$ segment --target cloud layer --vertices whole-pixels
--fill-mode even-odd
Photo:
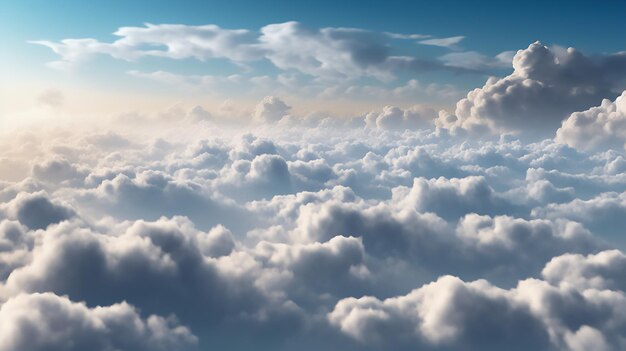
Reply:
[[[121,115],[97,127],[20,130],[0,138],[0,164],[0,189],[0,350],[249,350],[382,350],[618,350],[626,348],[626,264],[624,232],[626,207],[624,108],[624,54],[589,57],[575,50],[533,44],[513,56],[513,74],[490,80],[458,102],[454,114],[424,106],[388,106],[345,119],[322,113],[301,116],[288,99],[267,95],[250,112],[225,105],[218,111],[181,104],[152,115]],[[463,37],[439,38],[338,28],[307,29],[295,21],[265,26],[257,33],[214,26],[151,25],[120,28],[113,44],[87,39],[41,42],[61,55],[60,65],[72,64],[99,53],[130,61],[148,56],[229,60],[241,66],[263,58],[282,70],[330,79],[364,77],[384,80],[399,69],[431,69],[435,65],[473,70],[484,64],[501,65],[510,54],[490,59],[460,52],[429,62],[389,53],[388,40],[420,40],[423,44],[455,48]],[[418,82],[408,83],[406,89],[421,89]],[[155,79],[176,79],[160,73]]]

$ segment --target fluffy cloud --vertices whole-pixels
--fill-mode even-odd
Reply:
[[[33,194],[23,193],[19,193],[14,199],[3,206],[9,217],[18,220],[23,224],[32,229],[42,229],[51,224],[60,222],[69,219],[74,216],[74,211],[70,208],[66,206],[54,203],[42,192],[38,192]]]
[[[553,258],[543,269],[542,274],[551,284],[556,285],[573,286],[579,289],[607,289],[611,290],[624,291],[626,287],[623,280],[621,279],[626,269],[626,257],[620,250],[609,250],[585,256],[578,254],[567,254]]]
[[[276,350],[333,348],[345,350],[392,349],[474,350],[505,349],[576,350],[588,348],[622,349],[624,345],[624,299],[622,237],[626,163],[621,151],[580,151],[551,139],[529,144],[509,134],[495,140],[457,137],[432,129],[432,109],[388,107],[366,116],[341,120],[319,114],[302,117],[293,115],[288,105],[276,96],[262,99],[256,111],[237,111],[237,123],[223,122],[203,107],[179,105],[131,123],[138,128],[113,125],[94,131],[33,131],[0,139],[0,159],[20,159],[26,171],[13,180],[0,182],[0,322],[26,327],[1,329],[0,346],[12,349],[205,349],[218,348]],[[311,31],[312,40],[321,40],[321,32]]]
[[[289,113],[291,107],[278,98],[273,96],[268,96],[263,99],[256,107],[254,113],[254,119],[259,122],[277,122]]]
[[[346,334],[364,343],[374,342],[383,348],[409,349],[411,345],[418,345],[422,348],[449,348],[460,347],[468,349],[495,350],[503,348],[524,350],[529,349],[547,349],[549,336],[525,306],[516,304],[507,298],[506,292],[489,285],[486,281],[464,282],[457,278],[449,276],[444,276],[436,281],[413,291],[406,295],[381,301],[373,297],[350,298],[340,301],[328,316],[329,322]],[[488,322],[482,317],[486,315],[490,316]]]
[[[433,212],[445,218],[458,218],[468,213],[489,214],[513,214],[518,210],[515,205],[493,190],[489,185],[484,177],[475,176],[447,179],[442,177],[435,179],[415,178],[411,188],[399,187],[394,189],[394,198],[404,207],[411,207],[421,212]]]
[[[41,234],[40,241],[33,251],[32,262],[10,273],[0,295],[10,298],[24,292],[53,292],[60,295],[67,295],[74,301],[89,301],[91,305],[110,305],[124,300],[140,308],[143,312],[164,315],[174,314],[194,326],[211,325],[222,320],[231,314],[237,314],[253,316],[263,310],[272,310],[270,291],[266,292],[257,286],[273,272],[263,272],[253,258],[244,253],[232,253],[233,245],[220,227],[206,234],[195,229],[189,221],[182,217],[154,222],[139,221],[126,226],[125,231],[118,235],[94,232],[75,223],[64,223]],[[281,301],[277,301],[276,309],[280,309]]]
[[[585,111],[572,113],[567,119],[563,121],[561,128],[557,130],[555,140],[583,150],[613,148],[620,150],[626,147],[626,90],[613,102],[607,99],[603,100],[600,106],[593,107]]]
[[[418,345],[424,349],[443,349],[496,350],[501,349],[578,350],[590,344],[603,349],[620,349],[625,344],[621,331],[625,322],[621,315],[626,303],[623,294],[610,290],[586,289],[578,290],[570,288],[554,286],[542,280],[531,279],[520,281],[515,288],[508,290],[498,288],[483,280],[467,282],[451,276],[444,276],[405,295],[381,300],[373,297],[349,298],[340,301],[328,316],[329,322],[342,332],[363,343],[374,343],[377,347],[401,349],[410,349]]]
[[[0,306],[0,322],[4,326],[0,332],[0,350],[27,350],[31,351],[42,350],[93,350],[97,351],[118,350],[196,350],[197,339],[186,327],[178,325],[175,321],[152,315],[145,319],[141,318],[137,310],[127,303],[122,303],[104,307],[89,308],[83,303],[72,302],[66,297],[61,297],[48,292],[43,294],[24,294],[12,298]]]
[[[399,108],[394,106],[385,106],[380,113],[372,112],[365,116],[365,123],[367,127],[388,130],[403,130],[407,129],[412,130],[416,130],[421,128],[430,127],[436,115],[434,110],[430,108],[421,106],[415,106],[405,110]]]
[[[76,202],[76,206],[82,206],[84,215],[96,217],[102,210],[121,219],[157,219],[162,216],[185,215],[197,222],[200,226],[207,228],[219,224],[229,224],[238,228],[246,222],[241,217],[245,214],[230,200],[213,195],[208,188],[191,180],[179,181],[163,172],[151,170],[129,175],[123,173],[113,174],[111,179],[104,179],[95,188],[84,190],[74,190],[68,191],[65,197],[70,197]]]
[[[259,40],[264,48],[269,49],[268,59],[280,69],[295,69],[314,76],[326,76],[339,75],[347,77],[366,75],[384,78],[386,74],[383,68],[389,59],[389,50],[384,41],[385,36],[362,30],[338,28],[325,28],[318,30],[310,30],[295,22],[288,22],[268,25],[262,28]]]
[[[584,224],[595,232],[599,236],[617,243],[623,245],[625,242],[623,238],[624,216],[626,212],[626,192],[622,193],[606,192],[586,200],[580,199],[575,199],[569,202],[560,204],[551,204],[533,209],[532,215],[536,217],[553,218],[566,218],[578,221]]]
[[[18,267],[25,265],[28,261],[34,242],[34,237],[27,232],[25,227],[16,221],[4,220],[0,222],[0,280],[4,281],[12,271]]]
[[[588,57],[572,48],[566,50],[557,47],[549,48],[536,41],[526,49],[518,51],[513,60],[514,73],[502,78],[490,78],[483,87],[474,90],[457,103],[454,117],[448,114],[439,115],[438,126],[456,132],[463,130],[481,133],[489,132],[496,133],[507,131],[521,132],[530,131],[535,135],[549,136],[571,112],[583,110],[598,104],[605,98],[612,98],[622,91],[626,82],[626,55],[620,53],[598,57]]]

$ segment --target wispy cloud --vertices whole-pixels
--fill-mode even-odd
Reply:
[[[418,41],[418,43],[425,45],[437,46],[439,47],[450,48],[456,48],[458,43],[460,43],[464,38],[465,40],[465,36],[452,36],[454,37],[440,38],[435,38],[423,40]]]
[[[431,35],[412,34],[380,33],[361,29],[332,27],[309,29],[296,21],[266,25],[257,32],[244,29],[225,29],[215,25],[192,26],[179,24],[147,24],[143,27],[121,27],[113,34],[121,38],[111,42],[102,42],[93,38],[75,39],[64,39],[60,41],[39,40],[29,42],[48,47],[60,56],[60,60],[48,64],[54,68],[67,68],[87,60],[96,55],[106,55],[116,59],[135,62],[144,57],[159,57],[177,60],[190,58],[202,61],[213,59],[224,59],[241,66],[251,62],[266,60],[282,71],[296,71],[302,74],[325,79],[352,79],[360,77],[373,77],[383,81],[391,79],[399,69],[424,70],[445,70],[450,68],[434,60],[411,56],[395,56],[391,39],[429,39]],[[422,44],[453,48],[464,36],[447,38],[422,40]]]

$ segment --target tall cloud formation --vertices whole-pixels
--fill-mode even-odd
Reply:
[[[200,106],[176,106],[156,115],[130,121],[119,118],[105,128],[67,131],[62,129],[22,131],[0,138],[0,162],[21,162],[26,174],[0,173],[0,350],[249,350],[336,349],[347,350],[618,350],[626,348],[626,258],[623,228],[626,211],[626,166],[622,128],[624,95],[600,103],[595,99],[616,97],[621,86],[622,54],[591,58],[577,52],[533,44],[515,55],[513,75],[491,80],[459,103],[454,116],[420,105],[409,107],[388,106],[353,118],[334,118],[322,113],[299,116],[289,101],[272,95],[261,100],[252,111],[236,116],[240,126]],[[279,47],[270,59],[290,70],[296,64],[313,74],[378,76],[388,56],[377,54],[382,39],[357,30],[339,29],[307,30],[294,22],[263,29],[264,45]],[[128,50],[139,43],[167,41],[166,50],[156,49],[154,55],[213,57],[216,42],[176,46],[168,35],[214,36],[220,45],[249,45],[250,52],[219,52],[241,62],[266,53],[247,31],[224,32],[214,27],[148,27],[145,31],[124,28],[122,42],[94,50]],[[320,66],[307,61],[312,54],[321,62],[337,54],[333,49],[359,53],[358,72],[349,67],[355,56]],[[543,126],[551,137],[534,143],[513,134]],[[466,138],[467,132],[512,132],[495,139]],[[310,51],[291,51],[293,36]]]
[[[513,73],[503,78],[490,78],[482,88],[478,88],[468,93],[467,97],[457,102],[454,116],[444,112],[437,121],[437,126],[454,132],[495,133],[510,131],[521,133],[526,132],[545,137],[554,131],[569,114],[598,105],[604,98],[613,99],[626,87],[626,53],[620,53],[597,57],[589,57],[572,48],[564,49],[557,47],[549,48],[536,41],[526,49],[518,51],[513,60]]]

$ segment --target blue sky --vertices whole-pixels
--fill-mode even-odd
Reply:
[[[624,49],[624,38],[613,33],[625,32],[623,19],[626,9],[625,1],[608,0],[603,1],[570,1],[565,5],[555,2],[529,1],[515,5],[509,2],[427,1],[327,1],[305,2],[281,1],[266,2],[250,1],[187,1],[183,2],[161,1],[115,1],[94,3],[79,1],[5,1],[1,6],[0,16],[3,47],[11,54],[0,57],[0,73],[13,81],[19,80],[26,90],[49,89],[92,91],[159,96],[204,99],[210,94],[212,103],[225,99],[257,99],[263,95],[260,91],[246,92],[239,86],[221,86],[217,89],[191,89],[170,84],[159,84],[129,75],[128,71],[149,72],[164,71],[180,75],[196,75],[226,76],[234,74],[275,77],[284,72],[265,60],[250,61],[245,70],[226,59],[214,58],[203,61],[192,59],[173,60],[148,57],[132,62],[96,55],[69,73],[48,68],[45,64],[59,58],[50,49],[27,42],[34,40],[49,40],[55,42],[69,38],[93,38],[105,43],[117,39],[112,33],[121,27],[142,27],[145,23],[195,25],[215,24],[223,29],[247,29],[256,33],[265,25],[295,21],[311,31],[326,27],[341,27],[356,28],[377,33],[423,34],[435,38],[464,37],[454,49],[416,44],[416,40],[389,40],[394,55],[406,55],[434,61],[448,53],[474,52],[489,57],[505,52],[523,49],[536,40],[548,45],[572,46],[587,54],[613,53]],[[396,102],[402,105],[430,103],[438,107],[451,106],[468,90],[482,85],[489,75],[504,76],[512,70],[505,65],[472,72],[453,72],[438,69],[415,72],[396,72],[394,79],[388,81],[362,76],[352,80],[350,86],[373,86],[388,90],[403,86],[413,79],[422,85],[439,84],[456,91],[442,95],[418,93],[405,95]],[[341,93],[333,95],[345,103],[355,100],[355,96],[345,96]],[[316,79],[315,75],[305,74],[301,79]],[[279,91],[267,91],[272,94],[289,95]],[[293,93],[294,100],[303,96]]]
[[[583,50],[602,51],[615,51],[623,48],[623,38],[612,34],[624,29],[623,18],[626,7],[625,1],[611,0],[589,1],[568,1],[566,5],[558,2],[528,1],[517,4],[501,1],[485,1],[481,2],[457,1],[325,1],[305,2],[283,1],[260,2],[256,1],[112,1],[92,3],[81,1],[59,1],[55,2],[26,0],[22,1],[4,1],[2,7],[3,28],[12,34],[13,43],[38,37],[56,38],[90,36],[105,37],[119,26],[139,25],[145,22],[200,24],[213,23],[226,27],[256,28],[266,24],[295,20],[311,26],[347,26],[374,30],[413,33],[431,33],[442,36],[466,35],[468,46],[476,46],[488,53],[499,51],[509,45],[521,47],[535,40],[574,46]]]

